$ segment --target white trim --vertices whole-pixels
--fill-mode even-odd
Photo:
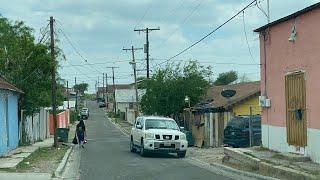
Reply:
[[[319,149],[320,149],[320,137],[320,129],[316,129],[308,128],[307,131],[307,146],[305,147],[298,147],[290,145],[287,142],[287,136],[286,127],[275,126],[264,124],[262,124],[262,142],[263,146],[269,149],[274,150],[279,152],[296,153],[306,156],[310,157],[312,161],[317,162],[315,163],[320,163],[320,153]],[[269,135],[268,132],[268,128],[269,130]],[[268,141],[269,138],[269,143]]]

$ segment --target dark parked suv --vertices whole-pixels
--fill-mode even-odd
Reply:
[[[228,122],[226,127],[224,131],[224,144],[234,147],[249,147],[250,145],[249,134],[249,123],[250,117],[248,116],[238,116],[233,118]],[[255,146],[259,146],[261,143],[261,116],[256,115],[251,117],[252,123],[252,145]]]

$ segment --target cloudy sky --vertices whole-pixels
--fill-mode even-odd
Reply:
[[[228,19],[253,0],[85,0],[1,0],[0,13],[11,20],[22,20],[29,26],[34,28],[35,37],[40,37],[40,29],[44,29],[48,23],[49,16],[53,16],[56,20],[56,34],[59,40],[58,44],[63,50],[66,56],[66,60],[59,59],[60,66],[59,71],[62,78],[69,80],[70,85],[74,85],[74,77],[77,77],[77,82],[86,82],[90,84],[89,91],[94,92],[95,84],[99,76],[100,86],[102,86],[102,73],[108,73],[111,77],[111,70],[106,67],[117,66],[116,73],[116,83],[126,83],[133,82],[132,68],[129,64],[131,53],[123,51],[123,47],[128,48],[132,46],[142,47],[145,42],[145,33],[134,32],[134,28],[155,28],[160,27],[160,31],[152,31],[149,36],[150,46],[150,70],[158,69],[160,63],[176,54],[204,36]],[[227,24],[196,46],[171,61],[176,62],[192,59],[198,60],[202,65],[212,65],[215,79],[219,73],[231,70],[236,70],[241,74],[245,73],[251,80],[259,80],[259,52],[258,35],[251,30],[267,23],[267,17],[254,5]],[[280,18],[317,2],[317,0],[270,0],[270,13],[271,21]],[[143,51],[136,51],[136,58],[139,71],[137,76],[146,76],[146,68],[145,55]],[[260,0],[259,4],[265,11],[267,0]],[[110,78],[107,83],[112,83]]]

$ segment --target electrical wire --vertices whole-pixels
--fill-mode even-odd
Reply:
[[[152,5],[152,3],[150,3],[144,12],[141,18],[139,19],[134,27],[135,30],[137,26],[140,25],[140,24],[150,9]]]
[[[164,61],[158,64],[160,65],[168,62],[180,55],[187,51],[202,41],[210,36],[218,30],[228,23],[236,17],[246,9],[256,2],[258,1],[256,0],[253,1],[246,6],[241,10],[234,15],[226,21],[207,34],[203,37],[186,48],[181,51],[175,55],[171,57],[165,61]]]
[[[56,21],[60,24],[61,28],[60,29],[59,27],[58,32],[60,32],[70,45],[78,55],[83,60],[93,69],[98,72],[102,74],[102,72],[95,68],[91,65],[88,62],[88,61],[80,52],[75,46],[70,39],[62,29],[61,30],[62,26],[62,22],[61,24],[60,21]]]
[[[182,25],[187,22],[188,19],[193,15],[203,2],[203,0],[200,0],[198,4],[192,9],[188,12],[190,13],[183,19],[183,21],[179,24]],[[180,28],[176,28],[173,32],[171,32],[169,36],[158,46],[155,48],[159,48],[163,47],[163,44],[169,40],[179,29]]]
[[[256,62],[254,59],[251,49],[249,44],[246,30],[245,17],[245,13],[243,10],[243,19],[242,17],[243,23],[243,29],[245,37],[246,42],[248,49],[248,51],[250,55],[252,62]]]

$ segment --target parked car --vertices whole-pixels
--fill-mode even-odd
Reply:
[[[226,128],[224,130],[224,139],[223,141],[226,145],[234,147],[249,147],[250,145],[250,138],[249,124],[250,116],[239,116],[232,118],[227,124]],[[261,144],[261,116],[256,115],[251,117],[252,127],[252,144],[253,146],[257,146]]]
[[[81,119],[88,119],[89,117],[89,109],[87,108],[82,108],[80,112]]]
[[[102,101],[97,104],[99,104],[99,108],[106,107],[106,106],[105,102]]]
[[[147,153],[155,152],[170,153],[177,153],[178,157],[185,157],[188,145],[188,143],[186,139],[186,135],[181,131],[175,120],[170,118],[146,116],[148,117],[138,117],[135,122],[131,132],[130,151],[134,152],[139,149],[140,155],[143,156]]]

